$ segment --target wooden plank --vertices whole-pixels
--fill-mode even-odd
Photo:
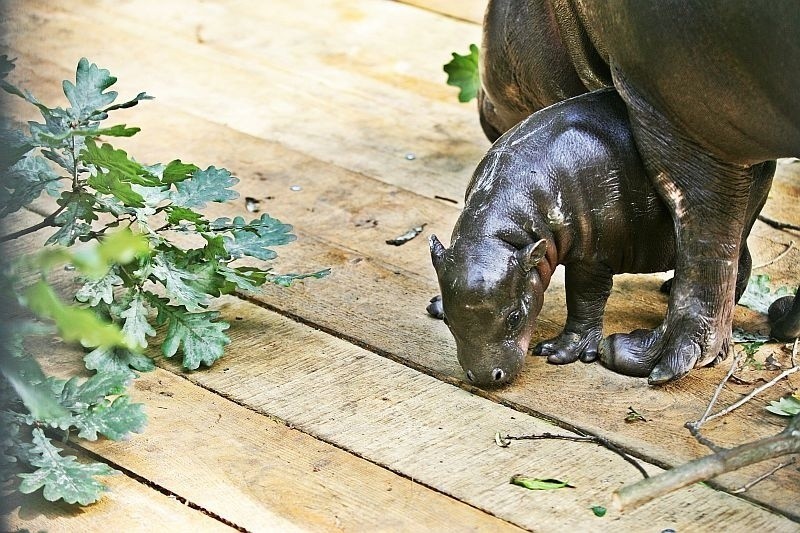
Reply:
[[[402,2],[464,20],[470,21],[478,24],[482,23],[487,4],[487,0],[398,0]]]
[[[187,506],[175,499],[146,486],[123,474],[102,478],[110,490],[96,503],[86,507],[81,507],[60,502],[54,503],[45,501],[40,491],[27,495],[3,492],[0,501],[0,525],[5,526],[5,531],[50,531],[83,533],[112,531],[149,532],[156,526],[162,531],[235,531],[234,529],[200,511]],[[70,451],[70,455],[85,456],[79,452]]]
[[[449,60],[451,51],[463,49],[480,36],[478,27],[398,3],[358,1],[361,17],[352,16],[353,7],[339,9],[342,3],[307,0],[289,10],[267,3],[247,3],[248,14],[227,11],[226,4],[195,4],[152,3],[153,9],[145,9],[146,3],[121,4],[117,2],[54,4],[44,1],[10,5],[13,44],[23,56],[35,54],[47,61],[73,69],[78,57],[87,56],[119,77],[120,91],[136,94],[145,82],[149,92],[183,110],[249,134],[274,138],[288,147],[403,187],[414,187],[427,196],[461,196],[465,181],[488,144],[478,126],[473,107],[457,103],[454,88],[445,85],[442,64]],[[190,21],[176,29],[173,17],[161,13],[172,8],[179,14],[203,13],[206,31],[223,28],[220,38],[203,37],[199,43]],[[112,24],[88,33],[80,30],[87,10]],[[145,68],[141,63],[120,59],[128,57],[133,45],[139,57],[159,57],[158,63]],[[406,28],[426,28],[409,40]],[[247,36],[263,36],[262,40],[243,40]],[[48,42],[48,35],[58,35],[57,42]],[[283,23],[293,13],[294,24]],[[413,162],[405,158],[408,153],[416,154]],[[324,39],[323,30],[334,33]],[[217,21],[232,21],[220,27]]]
[[[444,326],[428,319],[423,310],[425,302],[437,289],[429,267],[425,242],[420,239],[398,249],[386,246],[382,240],[422,221],[430,221],[431,229],[445,235],[458,212],[453,208],[366,180],[288,149],[175,113],[158,113],[166,130],[186,132],[190,136],[177,153],[167,151],[178,144],[174,135],[161,135],[147,142],[159,118],[142,109],[146,134],[141,140],[148,153],[180,154],[185,159],[228,165],[247,180],[241,184],[245,194],[264,197],[258,177],[267,161],[269,193],[277,198],[264,204],[270,213],[298,223],[302,240],[283,251],[285,269],[334,266],[333,278],[287,291],[268,289],[260,300],[327,329],[345,332],[350,339],[444,379],[456,380],[461,374],[455,361],[453,343]],[[517,384],[489,396],[603,435],[663,465],[673,465],[705,453],[683,430],[683,422],[697,418],[724,369],[700,371],[675,386],[652,390],[644,382],[616,376],[596,366],[553,367],[533,358]],[[643,283],[640,277],[621,277],[607,312],[609,331],[656,325],[663,311],[663,298],[655,292],[660,279]],[[764,401],[758,401],[715,429],[714,436],[726,444],[776,432],[780,422],[763,412]],[[797,473],[786,469],[751,490],[751,496],[792,514],[795,510],[793,494],[779,488],[796,484]],[[540,324],[542,338],[555,333],[563,319],[563,282],[558,278],[550,290]],[[735,490],[767,468],[754,467],[725,478],[723,485]],[[628,405],[642,411],[653,423],[643,426],[623,423]],[[303,182],[304,190],[301,194],[288,192],[288,185],[295,182],[294,168],[317,177]],[[368,219],[380,219],[379,229],[356,225]],[[737,321],[753,320],[753,314],[737,308]],[[540,397],[569,398],[569,402],[555,400],[543,406]],[[771,250],[768,238],[755,244]],[[773,390],[769,397],[776,398],[786,387]],[[732,390],[722,398],[735,398],[739,390]],[[231,216],[229,206],[215,214]],[[630,306],[630,297],[635,294],[637,306]],[[602,401],[597,395],[598,384],[603,390]],[[788,258],[782,265],[797,264]]]
[[[379,351],[440,376],[459,376],[451,340],[444,329],[425,318],[420,306],[436,290],[429,271],[416,278],[411,273],[428,264],[424,242],[414,240],[387,259],[381,241],[382,233],[365,229],[359,234],[343,231],[338,237],[324,236],[334,241],[335,247],[312,240],[306,248],[287,249],[288,265],[334,265],[342,272],[331,289],[326,283],[293,292],[277,291],[264,297],[264,302],[332,330],[340,330]],[[703,371],[680,386],[655,392],[637,381],[614,377],[595,367],[552,367],[533,360],[520,383],[492,397],[502,401],[513,401],[525,409],[536,410],[613,438],[666,465],[705,451],[688,439],[681,427],[684,420],[696,418],[721,371]],[[362,190],[355,181],[336,191],[332,184],[343,174],[336,169],[323,189],[311,190],[305,181],[306,194],[285,211],[287,221],[302,220],[303,236],[333,227],[332,220],[356,223],[358,217],[373,213],[369,203],[348,206],[353,190]],[[634,325],[653,325],[659,319],[663,301],[652,293],[642,292],[642,283],[628,285],[639,292],[630,292],[624,278],[617,283],[617,303],[609,308],[609,328],[629,329]],[[240,156],[247,169],[270,168],[275,161],[263,158],[256,141],[243,150],[235,148],[243,137],[221,128],[218,144],[201,141],[211,128],[200,122],[191,127],[198,143],[194,153],[210,154],[209,147]],[[420,202],[417,197],[407,196],[396,199],[396,192],[376,189],[368,201],[389,194],[394,204],[385,217],[393,221],[390,229],[410,223],[409,206],[423,205],[424,215],[440,209],[446,212],[432,228],[445,235],[457,212],[439,204]],[[720,429],[726,442],[742,440],[741,429],[751,427],[749,415],[757,417],[756,434],[775,431],[774,424],[767,423],[758,403]],[[563,317],[561,289],[557,284],[549,293],[545,318],[552,317],[552,322],[542,321],[542,336],[552,334]],[[625,425],[621,422],[628,404],[657,414],[655,428]],[[777,490],[786,483],[771,487],[767,481],[753,490],[753,494],[761,493],[768,504],[785,496],[787,509],[794,509],[792,492]],[[159,137],[159,142],[185,142],[186,128]],[[325,176],[325,164],[300,167],[316,180]],[[391,155],[372,147],[369,157],[386,164]],[[597,384],[604,386],[604,411],[598,414]],[[542,406],[539,397],[570,399]],[[364,265],[364,257],[379,257],[379,264]],[[633,307],[625,300],[633,295],[643,300]],[[359,169],[361,164],[343,160],[342,165]],[[447,187],[459,194],[464,182]],[[271,151],[275,159],[293,151]],[[310,214],[308,203],[313,202],[314,213],[322,213],[319,218]],[[353,294],[341,295],[342,287],[350,287]],[[360,268],[346,263],[347,259],[360,262]],[[328,195],[322,202],[317,201],[322,190]],[[197,107],[204,92],[191,104]],[[408,302],[404,308],[398,308],[397,302]],[[315,146],[302,150],[311,153]],[[429,179],[423,175],[417,181]]]
[[[531,445],[516,442],[506,449],[495,446],[493,437],[496,430],[517,434],[563,431],[538,419],[477,396],[281,316],[229,298],[220,310],[228,317],[237,317],[230,331],[233,342],[224,363],[206,371],[187,374],[188,379],[219,392],[240,403],[286,421],[293,426],[522,527],[539,530],[646,529],[702,529],[715,526],[733,530],[797,530],[797,524],[726,493],[698,485],[622,516],[612,513],[601,523],[589,509],[592,505],[608,505],[611,490],[639,475],[630,465],[605,449],[573,442],[544,441]],[[579,488],[571,491],[528,491],[508,484],[509,476],[516,473],[568,479]]]

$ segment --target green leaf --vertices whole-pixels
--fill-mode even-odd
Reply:
[[[183,367],[194,371],[202,364],[209,366],[222,356],[225,346],[231,342],[228,336],[223,332],[230,327],[228,323],[218,321],[219,312],[210,311],[199,313],[189,313],[183,308],[169,305],[159,299],[155,299],[158,310],[157,324],[162,325],[167,323],[168,327],[162,347],[162,352],[165,357],[173,357],[181,347],[183,355]]]
[[[746,289],[737,303],[763,314],[767,314],[769,307],[773,301],[780,297],[792,294],[789,288],[785,286],[781,286],[773,291],[770,285],[770,277],[765,274],[754,275],[750,278]]]
[[[0,186],[0,217],[4,217],[27,205],[39,197],[44,190],[53,183],[58,183],[59,177],[43,157],[29,155],[19,160],[4,172]]]
[[[183,181],[192,177],[193,173],[200,169],[196,165],[188,163],[183,163],[179,160],[174,160],[168,164],[164,170],[162,177],[162,183],[171,184]]]
[[[246,291],[253,291],[257,289],[267,281],[269,273],[260,269],[249,267],[238,267],[234,268],[226,265],[221,265],[216,269],[222,276],[236,288]]]
[[[73,245],[76,239],[87,234],[91,231],[91,226],[87,223],[98,219],[94,211],[95,200],[93,195],[83,192],[77,192],[65,191],[57,201],[59,205],[67,207],[56,217],[54,223],[61,228],[48,238],[45,244],[60,244],[66,246]]]
[[[452,60],[442,68],[448,74],[447,84],[458,87],[460,90],[458,98],[461,103],[468,102],[476,97],[480,84],[478,64],[479,56],[479,49],[477,45],[471,43],[470,48],[470,53],[466,55],[460,55],[456,53],[452,53]]]
[[[122,182],[116,173],[106,173],[99,170],[96,174],[89,177],[87,184],[92,187],[100,193],[112,195],[126,206],[131,207],[145,207],[144,200],[142,196],[133,190],[130,183]]]
[[[125,348],[105,347],[99,347],[84,356],[85,367],[90,370],[95,370],[99,373],[120,372],[125,372],[132,373],[131,368],[143,372],[151,371],[155,369],[155,365],[152,359],[145,355]]]
[[[120,149],[115,149],[109,144],[103,143],[99,148],[93,139],[87,139],[84,150],[80,154],[81,161],[99,168],[106,169],[120,181],[145,186],[156,186],[160,185],[158,178],[154,176],[142,165],[130,159],[125,151]]]
[[[162,253],[155,256],[152,262],[152,275],[164,285],[169,298],[193,311],[208,305],[207,293],[198,288],[199,278],[198,274],[191,271],[185,266],[188,262],[180,261],[181,257],[174,253]]]
[[[101,69],[94,64],[89,62],[85,57],[79,61],[76,71],[76,80],[75,84],[65,79],[62,84],[64,93],[72,106],[72,108],[68,110],[73,117],[79,120],[87,119],[97,110],[109,105],[116,99],[118,93],[115,91],[103,92],[116,82],[118,78],[112,77],[107,69]]]
[[[52,319],[58,328],[61,336],[66,342],[79,341],[84,347],[109,346],[127,346],[125,337],[115,325],[104,322],[92,311],[75,306],[66,305],[58,299],[50,285],[43,281],[39,281],[27,288],[24,293],[24,299],[27,305],[37,316]]]
[[[769,406],[766,407],[767,410],[775,414],[783,416],[794,416],[800,414],[800,399],[793,396],[788,396],[775,401],[771,401]]]
[[[606,507],[601,506],[597,505],[599,506],[592,506],[591,509],[595,516],[600,517],[604,517],[607,511]]]
[[[28,262],[43,271],[49,270],[62,263],[70,262],[86,277],[99,280],[107,276],[111,268],[116,265],[125,265],[137,258],[149,255],[150,251],[148,240],[142,235],[133,233],[128,228],[106,234],[100,241],[76,251],[61,249],[46,249],[28,258]]]
[[[6,124],[4,119],[2,126],[0,126],[0,170],[9,168],[15,164],[33,148],[32,139],[26,136],[11,124]]]
[[[80,302],[87,303],[91,307],[95,307],[102,301],[107,304],[111,304],[114,296],[113,291],[115,286],[122,285],[123,281],[112,269],[106,275],[96,280],[90,279],[76,292],[75,299]]]
[[[208,202],[223,202],[233,199],[238,198],[239,194],[229,188],[239,182],[238,178],[233,177],[227,169],[218,169],[212,166],[204,170],[196,170],[191,178],[175,183],[176,191],[172,192],[171,197],[174,204],[189,208],[204,208]]]
[[[96,113],[90,118],[93,120],[102,120],[106,118],[109,111],[128,108],[138,105],[140,101],[153,99],[154,97],[146,94],[145,92],[140,92],[137,96],[125,102],[113,105],[102,110],[102,112]]]
[[[273,275],[268,277],[267,281],[279,286],[286,287],[290,287],[295,281],[309,278],[320,279],[330,274],[331,270],[329,269],[325,269],[313,273],[295,274],[290,273],[281,275]]]
[[[168,224],[178,226],[181,222],[185,221],[193,224],[198,231],[202,231],[208,226],[208,222],[203,215],[188,208],[177,206],[168,206],[166,210],[167,214],[167,220]]]
[[[35,420],[48,422],[63,417],[69,413],[56,401],[50,388],[46,383],[46,378],[36,360],[28,356],[12,356],[0,354],[0,370],[19,396],[23,403]]]
[[[47,140],[54,144],[57,144],[66,139],[77,137],[87,137],[96,138],[101,136],[122,137],[131,137],[142,130],[137,127],[132,127],[128,128],[125,124],[112,126],[108,128],[101,128],[95,125],[84,128],[73,128],[56,135],[50,135],[46,133],[40,133],[39,138],[43,140]]]
[[[203,249],[203,258],[216,264],[222,265],[221,261],[226,261],[230,259],[229,254],[225,246],[225,239],[221,236],[217,236],[206,234],[201,235],[206,241],[206,245]]]
[[[31,493],[43,487],[43,495],[47,501],[56,501],[61,499],[70,504],[78,503],[82,505],[88,505],[98,500],[106,488],[93,477],[115,474],[115,470],[102,463],[78,463],[75,456],[60,456],[61,450],[52,445],[50,441],[39,428],[34,428],[32,434],[31,465],[38,468],[33,473],[17,474],[22,480],[19,487],[20,492],[27,494]]]
[[[156,336],[156,331],[149,323],[148,319],[149,315],[149,311],[146,305],[147,300],[143,294],[137,291],[132,295],[126,309],[119,313],[120,318],[124,320],[122,331],[127,337],[129,345],[141,349],[145,349],[148,345],[147,336]]]
[[[60,395],[61,404],[71,411],[71,415],[58,421],[59,428],[66,429],[74,425],[79,431],[79,437],[95,441],[99,433],[113,440],[122,440],[132,432],[141,432],[146,424],[146,417],[142,404],[132,404],[124,393],[132,377],[128,368],[115,372],[105,372],[96,374],[81,384],[78,383],[78,378],[74,377],[66,382],[57,382],[53,384],[56,393]]]
[[[233,237],[224,236],[225,248],[233,259],[247,256],[267,260],[275,258],[278,254],[267,247],[283,245],[296,240],[296,236],[292,232],[292,225],[284,224],[264,213],[259,219],[254,220],[245,226],[243,217],[237,217],[233,219],[232,226],[240,229],[231,230]]]
[[[555,479],[543,479],[516,475],[511,478],[510,484],[517,485],[532,490],[551,490],[563,488],[576,488],[567,482]]]

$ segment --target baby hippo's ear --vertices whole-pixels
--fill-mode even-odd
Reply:
[[[547,244],[546,240],[542,239],[516,252],[518,262],[525,271],[528,272],[535,268],[537,264],[545,258],[547,249]]]
[[[443,261],[445,251],[445,247],[443,245],[436,236],[435,234],[432,234],[429,239],[430,250],[432,262],[435,269],[437,273]]]

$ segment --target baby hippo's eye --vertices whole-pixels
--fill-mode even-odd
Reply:
[[[510,329],[514,330],[518,328],[521,324],[523,318],[523,314],[521,310],[517,309],[508,314],[507,321],[507,325]]]

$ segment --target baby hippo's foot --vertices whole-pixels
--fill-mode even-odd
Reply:
[[[426,308],[429,315],[440,320],[444,318],[444,313],[443,308],[442,299],[441,295],[437,295],[430,299],[430,302]]]
[[[599,345],[599,356],[602,364],[613,371],[626,375],[637,377],[648,377],[651,385],[663,384],[677,379],[688,373],[701,360],[703,365],[715,362],[727,353],[728,342],[722,342],[722,352],[715,353],[712,358],[701,358],[701,346],[685,332],[667,336],[660,327],[654,330],[639,329],[627,334],[614,334],[602,340]]]
[[[778,299],[771,304],[768,311],[769,322],[771,327],[771,336],[782,341],[792,341],[800,336],[800,287],[795,296],[786,296]]]
[[[592,329],[581,333],[564,331],[556,337],[538,343],[533,350],[534,355],[546,356],[549,363],[556,364],[563,364],[572,363],[579,359],[586,364],[592,362],[598,358],[598,345],[601,335],[601,329]]]

